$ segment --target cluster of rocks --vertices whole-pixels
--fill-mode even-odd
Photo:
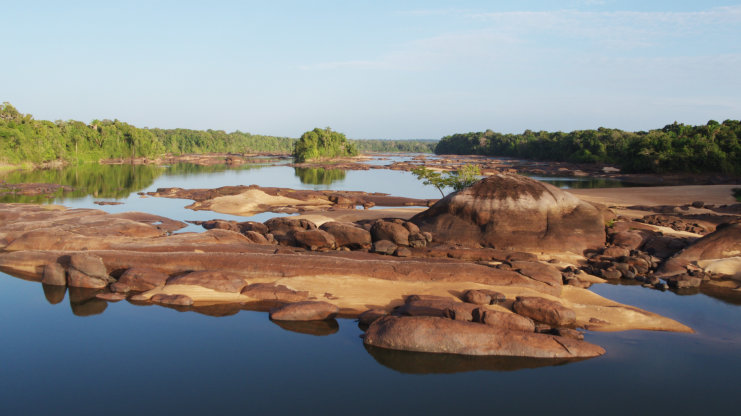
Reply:
[[[432,240],[432,233],[421,232],[415,224],[401,219],[367,221],[360,224],[337,222],[326,222],[318,227],[310,220],[285,217],[277,217],[262,223],[250,221],[240,222],[224,220],[214,220],[193,222],[207,229],[223,229],[241,233],[253,243],[262,244],[274,244],[301,248],[311,251],[328,251],[332,250],[355,251],[369,251],[375,253],[407,257],[412,255],[410,248],[425,248]]]
[[[45,196],[50,198],[61,192],[62,193],[71,192],[74,188],[64,185],[45,183],[8,183],[4,181],[0,181],[0,197],[8,194],[12,195],[35,196]]]
[[[707,234],[709,232],[714,231],[711,228],[696,221],[690,221],[674,216],[670,216],[659,214],[655,214],[649,215],[634,221],[653,225],[662,226],[671,228],[677,231],[683,231],[703,235]]]
[[[462,302],[446,297],[427,295],[412,295],[407,297],[404,304],[394,309],[390,315],[378,310],[368,310],[359,316],[359,323],[365,330],[364,343],[371,346],[406,351],[476,355],[524,356],[546,358],[570,358],[599,356],[605,352],[602,348],[583,341],[583,334],[574,328],[576,313],[557,302],[540,297],[519,296],[514,300],[507,300],[503,294],[494,291],[474,289],[464,292]]]
[[[637,281],[648,287],[665,290],[698,288],[704,283],[716,279],[724,279],[724,275],[708,272],[711,268],[703,268],[698,263],[704,260],[724,260],[725,266],[735,259],[741,251],[733,248],[741,246],[741,224],[737,223],[724,224],[717,227],[716,231],[700,239],[668,235],[653,230],[643,222],[631,221],[618,221],[608,228],[609,245],[598,251],[589,252],[584,270],[612,281],[618,280]],[[726,275],[731,276],[741,271],[730,270]]]

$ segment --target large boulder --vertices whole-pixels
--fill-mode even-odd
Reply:
[[[575,324],[576,320],[576,316],[574,311],[561,305],[560,303],[543,298],[538,297],[518,296],[516,300],[513,304],[513,310],[518,314],[549,325],[558,326],[567,326]]]
[[[369,327],[363,341],[367,345],[397,350],[468,355],[489,355],[546,358],[561,358],[594,357],[604,354],[605,350],[596,345],[573,339],[516,330],[509,330],[494,326],[427,316],[403,317],[386,316],[376,320]]]
[[[327,302],[317,301],[303,301],[289,304],[270,310],[270,320],[301,321],[323,320],[333,318],[341,311],[337,306]]]
[[[379,220],[373,224],[370,230],[371,235],[374,241],[387,240],[391,241],[397,245],[405,246],[409,246],[409,237],[410,233],[408,229],[401,224]]]
[[[703,268],[712,263],[711,260],[715,260],[724,259],[741,256],[741,222],[738,222],[717,226],[716,231],[697,240],[669,259],[662,264],[657,275],[664,277],[682,274],[686,272],[685,266],[694,263],[699,264],[701,261]],[[737,271],[730,270],[726,272],[730,275],[735,275]]]
[[[111,285],[111,290],[115,292],[124,293],[131,291],[143,292],[153,289],[157,287],[164,286],[169,276],[167,274],[145,267],[133,267],[125,271],[119,278],[119,280]]]
[[[427,210],[415,215],[411,220],[423,231],[431,232],[437,240],[469,247],[487,247],[524,250],[536,250],[556,252],[569,251],[581,254],[585,249],[594,249],[604,246],[605,235],[603,218],[599,208],[555,187],[517,174],[497,174],[478,181],[472,187],[451,194],[440,200]]]
[[[331,221],[323,224],[318,228],[332,235],[335,239],[337,247],[346,247],[352,249],[358,249],[369,248],[371,244],[371,236],[370,232],[362,228],[355,226],[352,224]]]

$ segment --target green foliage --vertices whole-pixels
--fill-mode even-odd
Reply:
[[[447,187],[453,188],[454,191],[459,191],[471,186],[478,180],[481,173],[478,165],[464,165],[458,171],[442,173],[422,167],[415,168],[411,172],[420,180],[422,180],[424,185],[431,185],[437,188],[443,197],[445,196],[443,190]]]
[[[433,153],[437,140],[349,140],[357,147],[358,151],[365,153],[367,152],[384,153]]]
[[[290,138],[255,135],[238,131],[229,133],[219,130],[143,129],[115,120],[95,120],[88,125],[78,121],[60,121],[54,122],[34,120],[31,115],[23,115],[7,102],[0,105],[0,163],[18,164],[24,162],[40,163],[57,160],[76,161],[96,161],[103,159],[142,157],[155,157],[168,154],[227,152],[239,153],[248,152],[290,153],[296,140]]]
[[[316,128],[310,131],[305,132],[294,145],[293,156],[296,162],[302,162],[319,159],[328,159],[349,156],[356,156],[358,152],[356,147],[353,143],[349,142],[344,134],[332,131],[330,127],[324,129]]]
[[[616,165],[626,172],[651,172],[655,173],[674,172],[718,172],[734,175],[741,175],[741,121],[727,120],[721,123],[711,120],[706,125],[692,126],[675,123],[660,129],[643,132],[627,132],[615,129],[600,128],[596,130],[581,130],[568,133],[558,132],[534,132],[527,130],[521,134],[502,134],[491,131],[451,135],[441,139],[435,149],[435,154],[475,154],[582,163],[607,163]]]
[[[322,185],[329,185],[334,182],[344,180],[346,176],[346,171],[339,169],[308,168],[295,167],[295,176],[299,177],[301,183],[305,184]]]
[[[735,188],[732,190],[734,198],[738,201],[741,202],[741,188]]]

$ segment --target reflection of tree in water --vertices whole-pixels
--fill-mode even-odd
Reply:
[[[143,189],[151,185],[157,177],[164,173],[164,168],[151,165],[133,165],[129,164],[117,165],[102,165],[95,163],[88,163],[57,169],[51,169],[24,171],[14,171],[1,178],[8,183],[49,183],[69,186],[75,189],[71,191],[54,195],[74,198],[91,195],[97,198],[121,198],[126,197],[132,192]],[[50,200],[44,195],[14,195],[0,195],[0,202],[42,202]]]
[[[345,170],[336,169],[314,168],[303,168],[295,167],[295,176],[300,178],[301,183],[305,184],[324,185],[328,185],[334,182],[344,180],[346,175]]]
[[[91,195],[96,198],[125,198],[133,192],[140,191],[152,185],[157,178],[163,174],[178,176],[219,172],[235,169],[240,170],[265,167],[263,165],[247,164],[236,167],[230,167],[224,164],[204,166],[186,163],[175,164],[165,167],[153,165],[134,165],[130,164],[110,165],[103,165],[95,163],[85,163],[79,165],[69,166],[59,169],[27,170],[13,171],[4,176],[0,176],[0,181],[4,181],[9,184],[30,183],[41,183],[65,185],[75,188],[69,192],[58,191],[50,198],[44,195],[18,195],[10,193],[0,193],[0,202],[13,202],[34,203],[49,202],[56,197],[79,198]]]

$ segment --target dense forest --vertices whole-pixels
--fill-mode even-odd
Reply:
[[[374,140],[370,139],[356,140],[349,140],[356,145],[359,152],[364,153],[372,152],[387,153],[432,153],[438,141],[434,140]]]
[[[10,103],[4,103],[0,108],[0,162],[14,164],[24,162],[40,163],[55,160],[73,160],[82,161],[115,158],[144,157],[154,157],[169,153],[174,154],[219,152],[258,152],[263,151],[289,153],[295,140],[290,138],[254,135],[237,131],[232,133],[216,130],[203,131],[182,129],[150,129],[138,128],[117,120],[96,120],[88,124],[77,121],[59,121],[55,122],[35,120],[31,115],[19,113]]]
[[[229,133],[219,130],[207,130],[139,128],[117,120],[95,120],[89,124],[78,121],[50,121],[36,120],[29,114],[22,114],[8,102],[0,105],[0,164],[39,163],[57,160],[74,161],[96,161],[104,159],[139,157],[153,157],[169,154],[228,152],[238,153],[265,152],[289,154],[293,151],[297,140],[293,138],[258,135],[237,131]],[[432,152],[436,141],[376,140],[352,140],[350,147],[366,152]]]
[[[533,132],[528,130],[521,134],[502,134],[491,131],[456,134],[442,138],[435,148],[435,154],[473,154],[583,163],[604,163],[617,165],[626,172],[716,172],[741,176],[741,121],[727,120],[722,123],[710,120],[706,125],[692,126],[676,123],[648,132],[628,132],[616,129],[579,130],[568,133],[560,132]]]
[[[328,127],[324,129],[316,128],[310,131],[305,132],[294,145],[294,149],[292,154],[296,162],[303,162],[311,160],[336,158],[337,157],[354,156],[359,153],[355,145],[349,141],[343,133],[333,131]]]

